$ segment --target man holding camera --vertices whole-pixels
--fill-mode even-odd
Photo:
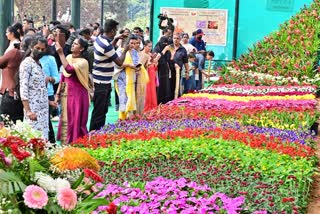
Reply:
[[[123,35],[116,37],[117,31],[118,22],[112,19],[107,19],[104,25],[104,33],[96,38],[94,45],[94,61],[92,73],[94,85],[94,90],[93,103],[94,107],[92,113],[90,125],[90,131],[99,129],[105,125],[106,115],[108,111],[108,101],[110,97],[112,89],[111,84],[112,79],[114,72],[114,63],[121,67],[123,63],[129,46],[125,46],[120,58],[117,54],[114,47],[119,39],[123,38]]]

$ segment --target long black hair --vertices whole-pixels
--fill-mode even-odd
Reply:
[[[20,22],[18,22],[13,25],[12,26],[16,28],[20,35],[21,36],[23,36],[24,35],[23,26]]]
[[[14,38],[18,39],[20,42],[20,34],[17,28],[13,26],[9,26],[7,29],[10,33],[13,33]]]
[[[21,42],[21,44],[20,49],[22,53],[20,54],[23,54],[22,61],[27,57],[30,56],[31,52],[31,46],[33,42],[35,39],[34,37],[30,35],[25,35],[27,36],[24,36]],[[19,73],[21,72],[17,72],[15,76],[16,85],[15,90],[19,99],[20,99],[20,80]]]
[[[88,42],[84,39],[82,37],[78,37],[80,38],[77,38],[81,47],[84,49],[81,53],[81,57],[82,57],[87,60],[87,61],[89,65],[89,71],[91,71],[93,65],[90,62],[89,54],[87,50],[88,48]]]

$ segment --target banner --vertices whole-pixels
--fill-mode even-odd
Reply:
[[[161,7],[160,10],[161,13],[173,19],[173,23],[175,27],[175,32],[186,32],[191,36],[193,32],[198,29],[202,29],[204,33],[203,40],[208,44],[206,45],[226,46],[227,38],[227,25],[228,11],[223,9],[210,9],[188,8],[177,8]],[[164,25],[167,23],[163,23]]]

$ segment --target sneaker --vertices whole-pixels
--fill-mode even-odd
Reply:
[[[56,116],[52,118],[51,121],[54,122],[58,122],[59,120],[59,116]]]

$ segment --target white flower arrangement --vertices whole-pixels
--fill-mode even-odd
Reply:
[[[37,172],[36,171],[34,180],[36,181],[38,185],[44,189],[49,192],[56,192],[56,181],[51,176],[41,172]]]
[[[229,85],[212,85],[205,89],[201,90],[201,92],[215,93],[236,94],[257,95],[275,94],[280,93],[300,93],[315,94],[317,90],[315,86],[244,86],[236,84],[233,84]]]
[[[36,172],[35,175],[34,179],[40,187],[41,187],[48,192],[55,193],[53,192],[58,192],[60,189],[65,188],[71,188],[70,182],[66,179],[60,178],[55,179],[50,176],[50,175],[40,172]]]

